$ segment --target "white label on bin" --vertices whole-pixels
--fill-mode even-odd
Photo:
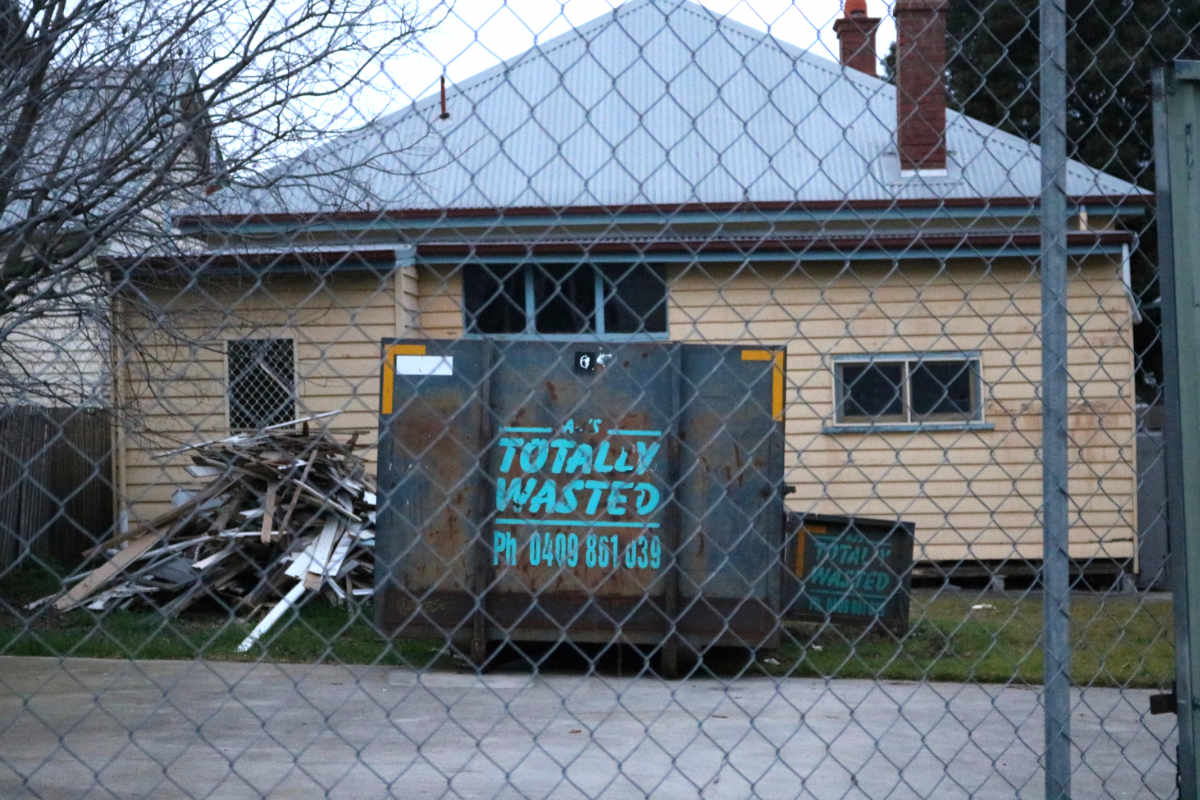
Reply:
[[[396,355],[395,360],[395,373],[402,375],[453,375],[453,357],[437,355]]]

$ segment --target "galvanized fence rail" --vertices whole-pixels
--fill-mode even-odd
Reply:
[[[0,763],[2,797],[1175,797],[1195,787],[1190,721],[1151,712],[1190,702],[1190,650],[1174,642],[1190,630],[1189,606],[1152,589],[1183,585],[1181,515],[1162,467],[1185,463],[1182,411],[1163,400],[1188,344],[1162,323],[1188,273],[1161,214],[1175,179],[1162,102],[1173,77],[1151,89],[1152,69],[1200,55],[1200,6],[1095,0],[824,0],[810,3],[659,0],[400,4],[378,0],[256,9],[228,1],[57,5],[0,1],[0,395]]]

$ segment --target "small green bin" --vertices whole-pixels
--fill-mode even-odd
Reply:
[[[880,625],[895,632],[904,632],[908,626],[915,526],[912,522],[790,512],[785,515],[783,602],[783,617],[788,620],[849,622],[870,627]]]

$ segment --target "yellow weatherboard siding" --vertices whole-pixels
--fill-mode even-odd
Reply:
[[[855,264],[851,270],[835,264],[673,267],[668,270],[670,338],[685,341],[734,343],[771,358],[764,346],[780,346],[776,413],[786,419],[785,481],[797,488],[786,500],[793,510],[910,520],[917,525],[917,560],[1041,558],[1041,470],[1036,451],[1040,443],[1040,275],[1024,258],[989,262]],[[167,288],[155,297],[175,311],[188,336],[211,344],[196,348],[163,342],[156,350],[165,371],[154,390],[122,373],[125,396],[135,395],[143,408],[142,427],[126,436],[127,487],[138,518],[165,507],[175,486],[186,482],[183,456],[163,466],[149,455],[178,443],[226,435],[223,340],[243,336],[288,336],[297,342],[298,415],[345,409],[331,424],[335,431],[359,430],[373,443],[381,394],[380,338],[395,336],[447,339],[463,335],[459,270],[422,267],[400,273],[400,285],[373,275],[336,275],[318,287],[308,278],[272,278],[261,286],[212,286],[177,297]],[[1132,331],[1129,307],[1116,260],[1098,257],[1072,266],[1069,297],[1071,553],[1073,557],[1128,558],[1134,555],[1136,504]],[[984,430],[868,433],[826,432],[833,419],[833,357],[842,354],[976,351],[982,363]],[[258,325],[217,330],[223,320],[247,317]],[[373,465],[374,449],[362,452]]]
[[[227,436],[225,341],[238,338],[293,338],[296,358],[297,417],[341,409],[342,413],[326,422],[336,435],[360,431],[359,441],[372,446],[356,451],[373,469],[380,393],[380,339],[413,334],[396,328],[408,321],[396,312],[397,292],[391,276],[362,273],[333,274],[320,283],[309,276],[270,277],[259,285],[252,279],[205,282],[202,288],[160,287],[150,297],[166,310],[179,335],[172,338],[152,329],[154,323],[135,313],[124,314],[127,325],[156,363],[141,366],[141,360],[126,353],[127,366],[118,377],[122,398],[136,409],[125,443],[126,492],[133,518],[145,520],[169,507],[170,494],[177,486],[197,483],[184,473],[187,455],[155,460],[153,454],[185,443]]]
[[[804,264],[802,269],[768,263],[725,268],[675,268],[671,278],[669,321],[672,340],[787,346],[785,481],[797,488],[786,500],[792,510],[910,520],[917,525],[917,560],[1041,558],[1041,469],[1037,451],[1040,441],[1040,275],[1026,259],[1003,259],[990,262],[871,264]],[[1127,559],[1134,554],[1136,507],[1132,324],[1118,261],[1099,257],[1072,265],[1069,298],[1071,556]],[[993,430],[917,432],[828,433],[834,413],[833,356],[851,354],[977,351],[981,360],[984,420]]]

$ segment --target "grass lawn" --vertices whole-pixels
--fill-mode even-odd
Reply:
[[[219,610],[185,614],[171,620],[149,609],[97,612],[80,609],[63,615],[24,611],[23,605],[58,590],[58,579],[43,569],[14,570],[0,580],[0,655],[97,657],[102,658],[177,659],[202,658],[237,661],[274,660],[288,662],[315,662],[427,666],[441,660],[441,643],[398,639],[389,642],[371,626],[372,603],[338,608],[317,597],[305,603],[299,613],[286,614],[249,653],[237,653],[235,649],[261,618],[237,619]]]
[[[153,611],[73,612],[62,616],[41,614],[26,622],[21,606],[58,588],[54,576],[40,570],[16,570],[0,579],[0,655],[27,655],[164,659],[269,660],[449,667],[452,661],[440,642],[385,639],[371,625],[372,604],[337,608],[317,598],[285,617],[246,655],[234,651],[259,617],[244,622],[218,612],[165,619]],[[778,675],[1040,684],[1043,659],[1039,642],[1042,614],[1040,594],[917,591],[913,596],[908,633],[902,637],[845,628],[799,625],[785,632],[783,645],[771,654],[761,653],[752,670]],[[1074,594],[1071,611],[1072,677],[1076,685],[1156,687],[1169,685],[1174,671],[1173,622],[1170,601],[1133,595],[1104,595]],[[705,662],[712,671],[739,673],[746,660],[726,657]]]
[[[775,656],[779,664],[769,666],[772,673],[850,678],[919,679],[989,683],[1041,683],[1043,664],[1041,646],[1042,609],[1041,594],[917,591],[910,608],[910,628],[904,637],[833,628],[797,631]],[[1158,687],[1170,685],[1174,672],[1173,615],[1170,600],[1131,594],[1100,595],[1080,592],[1071,597],[1072,682],[1076,685]]]

